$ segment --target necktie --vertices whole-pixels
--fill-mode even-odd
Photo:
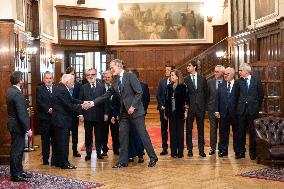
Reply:
[[[196,89],[195,76],[196,75],[192,75],[192,80],[194,89]]]
[[[70,95],[73,96],[73,92],[74,88],[70,88],[69,91]]]
[[[245,87],[246,93],[248,93],[249,87],[248,82],[248,78],[245,78]]]
[[[50,87],[47,87],[48,92],[51,94],[52,94]]]
[[[228,81],[228,85],[227,89],[228,97],[230,95],[231,89],[231,83],[232,82]]]
[[[121,92],[122,80],[121,76],[119,76],[118,79],[118,84],[119,94]]]
[[[218,88],[221,83],[221,81],[218,81],[216,88],[217,90]]]

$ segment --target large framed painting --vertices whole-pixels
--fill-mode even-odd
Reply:
[[[23,10],[24,8],[24,4],[23,0],[17,0],[16,3],[17,16],[17,20],[21,21],[23,24],[24,20],[24,14]]]
[[[278,16],[278,0],[254,0],[255,2],[255,23],[260,23],[270,19],[274,17]]]
[[[120,16],[118,20],[118,27],[119,41],[140,40],[153,41],[157,40],[161,41],[174,40],[180,40],[205,39],[205,25],[204,16],[202,12],[204,8],[204,2],[200,1],[172,2],[152,2],[134,3],[130,2],[119,3],[118,6]]]

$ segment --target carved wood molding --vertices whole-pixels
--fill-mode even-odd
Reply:
[[[55,7],[57,11],[57,15],[60,16],[64,16],[81,17],[86,17],[99,18],[103,18],[103,14],[106,10],[107,9],[92,8],[82,7],[72,6],[56,5]]]

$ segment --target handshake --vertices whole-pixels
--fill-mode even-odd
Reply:
[[[92,101],[84,101],[83,104],[81,104],[82,109],[87,110],[92,107],[94,106]]]

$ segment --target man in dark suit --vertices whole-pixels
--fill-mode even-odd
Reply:
[[[167,85],[170,84],[170,75],[171,71],[175,68],[172,66],[166,65],[165,70],[165,77],[161,80],[159,82],[156,95],[158,105],[157,109],[159,110],[160,115],[161,129],[162,143],[162,147],[163,149],[160,155],[164,155],[168,154],[168,150],[167,152],[168,146],[168,142],[167,144],[168,138],[168,130],[169,126],[168,124],[168,120],[165,119],[165,103]]]
[[[225,69],[224,66],[220,65],[216,65],[214,71],[214,78],[207,81],[207,88],[208,86],[207,93],[208,91],[207,95],[208,101],[207,99],[208,105],[208,116],[210,123],[210,143],[211,149],[209,153],[209,155],[211,155],[215,154],[217,142],[217,130],[219,126],[219,119],[215,117],[214,112],[215,104],[216,94],[219,84],[221,84],[223,81],[223,77]]]
[[[225,72],[224,77],[225,81],[219,85],[216,96],[215,106],[214,111],[215,109],[215,116],[220,119],[219,136],[220,147],[219,152],[219,157],[227,156],[228,154],[229,137],[230,129],[230,125],[232,125],[233,135],[233,146],[235,154],[235,156],[238,156],[240,152],[239,151],[239,142],[240,140],[238,130],[236,110],[237,104],[237,84],[235,80],[234,81],[235,71],[233,68],[229,67],[224,70],[226,71]]]
[[[119,131],[118,120],[117,118],[119,114],[119,108],[120,102],[119,103],[119,98],[116,94],[112,96],[107,100],[108,120],[105,121],[105,126],[103,127],[102,146],[103,156],[106,156],[109,148],[108,147],[108,140],[109,130],[110,128],[112,139],[112,145],[113,153],[116,155],[120,154],[119,153]],[[105,89],[107,90],[111,87],[113,80],[113,76],[110,70],[106,70],[103,74],[103,84],[105,85]]]
[[[141,86],[138,80],[134,74],[125,71],[123,67],[124,65],[123,60],[116,59],[110,62],[110,68],[114,75],[117,75],[117,79],[113,82],[113,86],[106,94],[96,99],[90,103],[90,106],[93,106],[106,100],[110,96],[114,93],[119,94],[120,98],[120,115],[119,124],[120,152],[119,161],[112,168],[120,168],[128,166],[128,154],[129,134],[130,126],[134,126],[136,129],[140,137],[150,159],[148,167],[153,167],[157,164],[158,159],[153,148],[150,138],[146,129],[145,122],[145,113],[144,108],[142,102],[142,91]]]
[[[239,72],[241,77],[238,81],[239,86],[238,93],[238,101],[237,110],[239,126],[241,139],[240,150],[240,154],[235,159],[245,158],[246,129],[250,130],[249,131],[249,139],[250,143],[249,147],[250,159],[253,160],[256,158],[255,153],[255,144],[256,146],[255,137],[255,131],[253,125],[253,121],[258,117],[261,106],[264,96],[263,87],[259,79],[251,75],[251,67],[245,63],[240,65]]]
[[[70,130],[72,126],[72,116],[75,111],[77,115],[82,115],[81,110],[84,106],[83,102],[79,100],[73,98],[71,95],[70,89],[73,88],[74,82],[74,76],[70,74],[63,74],[60,85],[54,90],[53,95],[53,102],[52,123],[55,129],[55,139],[57,147],[56,148],[57,152],[56,153],[56,166],[65,169],[75,169],[77,166],[70,164],[68,159],[69,153],[69,142]]]
[[[43,84],[37,87],[36,92],[36,98],[37,116],[39,123],[41,132],[42,150],[43,165],[49,165],[49,161],[50,147],[52,144],[52,158],[51,160],[52,164],[57,161],[53,158],[55,158],[55,153],[54,134],[54,130],[51,123],[52,113],[52,108],[53,104],[52,99],[52,92],[54,91],[53,80],[53,76],[51,72],[47,71],[44,73],[43,80]]]
[[[11,180],[17,182],[23,181],[27,181],[26,178],[30,178],[31,175],[23,171],[22,159],[24,150],[25,138],[26,132],[29,137],[33,136],[30,128],[29,117],[27,110],[27,101],[24,97],[21,92],[21,87],[24,83],[23,77],[23,73],[19,71],[15,71],[10,77],[10,81],[12,85],[8,90],[6,96],[6,100],[8,116],[8,129],[11,135],[10,170]]]
[[[130,127],[129,146],[129,157],[132,161],[135,156],[138,156],[138,163],[143,163],[144,161],[144,157],[143,159],[144,153],[144,147],[142,142],[138,134],[136,129],[134,127]],[[139,79],[139,72],[135,69],[134,69],[130,71],[135,74],[140,83],[142,90],[142,101],[145,112],[145,116],[146,116],[148,107],[150,100],[150,95],[148,85]]]
[[[87,110],[84,110],[83,113],[84,119],[85,135],[86,155],[85,160],[87,161],[91,159],[92,148],[93,144],[93,132],[94,130],[95,138],[95,143],[97,155],[98,160],[99,159],[103,159],[102,152],[101,154],[102,146],[102,141],[104,122],[108,120],[107,109],[107,102],[98,105]],[[94,99],[105,94],[106,91],[104,85],[100,82],[96,80],[97,71],[96,70],[91,68],[92,69],[87,70],[85,76],[86,74],[86,78],[88,81],[88,83],[83,85],[80,90],[79,97],[80,101],[89,101]]]
[[[74,113],[72,116],[72,125],[71,129],[72,133],[72,144],[73,156],[76,157],[81,157],[81,154],[79,153],[77,148],[78,144],[78,130],[79,120],[76,114]],[[81,84],[74,79],[74,85],[70,90],[70,92],[73,98],[78,99],[79,99],[79,95]],[[66,74],[70,74],[74,76],[74,77],[76,76],[75,71],[73,67],[68,67],[66,70]]]
[[[198,133],[198,141],[199,155],[202,157],[206,157],[206,154],[204,152],[204,122],[206,106],[207,96],[207,83],[205,78],[197,73],[197,71],[198,65],[196,61],[191,61],[187,66],[187,71],[191,74],[185,78],[184,81],[188,88],[189,102],[188,101],[189,107],[188,116],[186,128],[186,140],[188,151],[188,156],[191,157],[193,156],[192,147],[193,149],[192,138],[192,131],[194,119],[194,117],[196,118]]]

